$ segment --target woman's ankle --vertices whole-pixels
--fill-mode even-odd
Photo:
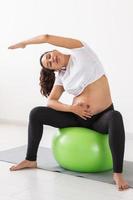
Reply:
[[[36,162],[36,160],[30,159],[25,158],[25,161]]]
[[[114,172],[113,175],[114,179],[115,177],[119,178],[123,178],[123,173],[122,172],[120,173]]]

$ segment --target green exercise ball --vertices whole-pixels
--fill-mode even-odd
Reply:
[[[87,128],[81,127],[68,127],[66,128],[59,128],[57,132],[53,137],[52,142],[52,151],[55,159],[59,165],[65,169],[72,170],[70,171],[85,172],[99,172],[111,170],[113,165],[112,161],[112,157],[108,141],[108,134],[102,134],[93,130]]]

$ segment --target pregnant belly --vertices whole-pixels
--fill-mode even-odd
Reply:
[[[103,111],[104,110],[112,104],[112,101],[109,86],[107,79],[104,74],[104,76],[99,79],[93,83],[87,86],[84,90],[80,95],[73,98],[73,100],[72,104],[79,104],[84,107],[89,108],[89,109],[92,113],[94,115],[98,113]]]

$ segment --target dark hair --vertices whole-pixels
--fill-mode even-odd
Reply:
[[[40,91],[42,95],[45,95],[43,96],[48,97],[51,91],[55,81],[55,75],[54,70],[49,69],[45,68],[45,67],[42,63],[42,58],[46,53],[51,52],[53,51],[49,51],[44,53],[40,56],[40,64],[42,67],[41,71],[40,72],[40,82],[39,84],[41,87]]]

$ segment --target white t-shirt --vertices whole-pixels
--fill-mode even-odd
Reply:
[[[77,96],[83,91],[85,87],[98,79],[104,74],[105,74],[105,72],[102,65],[97,56],[92,50],[85,42],[81,41],[84,46],[79,48],[70,49],[70,56],[66,70],[62,70],[58,71],[58,73],[56,77],[54,85],[61,85],[63,86],[65,91],[72,95]]]

